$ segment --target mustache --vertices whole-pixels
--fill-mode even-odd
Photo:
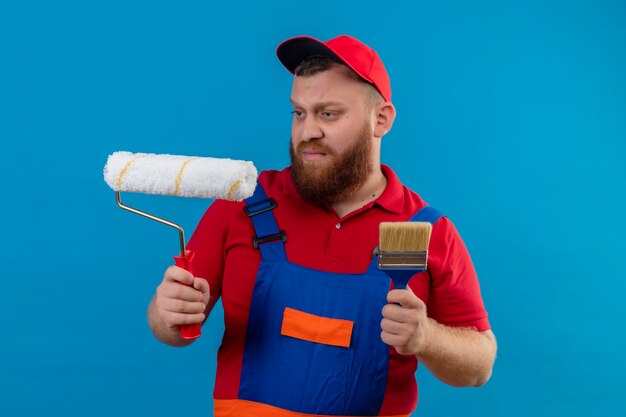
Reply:
[[[301,142],[297,147],[295,152],[300,153],[305,149],[312,150],[318,152],[327,154],[333,156],[336,154],[334,150],[319,142],[315,141],[309,142]]]

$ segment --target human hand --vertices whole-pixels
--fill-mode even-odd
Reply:
[[[423,301],[416,296],[408,286],[403,290],[393,290],[388,293],[387,300],[390,304],[385,305],[382,310],[383,318],[381,322],[381,339],[387,344],[394,347],[398,353],[405,355],[413,354],[416,355],[421,351],[425,344],[429,330],[429,321],[426,312],[426,306]]]
[[[170,266],[165,272],[162,282],[157,288],[154,303],[159,320],[169,328],[173,329],[181,325],[186,325],[200,323],[204,321],[205,317],[205,312],[210,296],[210,288],[208,282],[202,278],[194,277],[191,273],[184,269],[176,266]]]

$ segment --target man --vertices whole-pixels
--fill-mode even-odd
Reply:
[[[418,360],[443,382],[456,386],[480,386],[490,378],[497,347],[482,302],[477,277],[464,244],[450,221],[443,216],[429,220],[434,223],[429,250],[429,270],[413,276],[407,289],[394,289],[388,276],[377,269],[371,255],[378,242],[378,228],[380,221],[407,221],[427,205],[418,195],[403,186],[390,168],[380,164],[381,139],[393,126],[395,114],[388,75],[377,53],[353,37],[342,36],[323,42],[306,36],[289,39],[278,47],[277,56],[294,75],[291,97],[293,116],[290,148],[291,168],[261,173],[254,197],[242,203],[217,200],[205,213],[187,247],[195,253],[193,274],[174,266],[168,268],[149,308],[149,323],[157,339],[178,347],[192,342],[181,338],[177,326],[203,322],[220,296],[224,307],[225,332],[219,354],[214,396],[216,416],[388,415],[406,416],[414,410],[418,401],[415,374]]]

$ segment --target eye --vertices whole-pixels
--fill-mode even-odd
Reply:
[[[303,112],[299,110],[295,110],[291,111],[291,112],[295,118],[301,118],[303,114]]]
[[[320,113],[321,117],[325,119],[332,119],[336,118],[337,114],[336,112],[326,111],[324,111]]]

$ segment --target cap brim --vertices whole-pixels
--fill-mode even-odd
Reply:
[[[276,51],[277,56],[283,65],[292,73],[303,60],[309,57],[316,56],[322,56],[336,59],[342,62],[346,62],[322,42],[312,37],[301,36],[286,40],[279,45]]]

